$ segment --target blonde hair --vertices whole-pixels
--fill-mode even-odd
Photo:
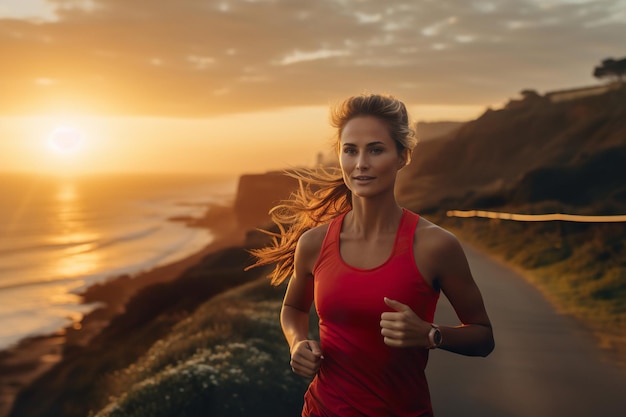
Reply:
[[[339,168],[320,168],[318,169],[302,169],[284,172],[289,176],[298,180],[299,188],[292,194],[290,199],[283,201],[270,211],[271,218],[278,228],[278,232],[262,231],[272,237],[271,245],[250,251],[257,259],[256,263],[247,268],[275,264],[275,268],[269,275],[272,285],[279,285],[290,277],[294,270],[294,255],[298,239],[309,229],[328,222],[337,216],[352,209],[352,194],[344,182]],[[406,152],[409,157],[417,142],[415,133],[410,124],[408,114],[404,104],[392,96],[383,94],[363,94],[347,98],[343,103],[331,110],[331,125],[337,129],[335,149],[338,149],[343,129],[351,119],[361,116],[373,116],[387,123],[390,136],[395,142],[399,153]]]

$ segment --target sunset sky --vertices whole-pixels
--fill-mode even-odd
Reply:
[[[223,0],[0,0],[0,171],[27,171],[84,173],[118,171],[227,172],[260,171],[314,162],[317,152],[326,150],[332,133],[327,124],[328,106],[349,95],[366,91],[392,93],[406,102],[415,120],[472,120],[488,107],[497,108],[527,87],[541,92],[601,84],[590,75],[603,58],[626,56],[626,0],[416,0],[412,1],[378,0]],[[55,142],[55,131],[67,133]],[[78,138],[75,145],[67,135]]]

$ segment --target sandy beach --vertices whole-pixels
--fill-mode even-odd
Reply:
[[[102,307],[86,314],[80,322],[50,335],[25,339],[15,346],[0,352],[0,417],[6,417],[10,412],[17,394],[60,361],[65,353],[77,347],[86,345],[108,325],[113,317],[124,311],[126,304],[137,291],[150,285],[174,280],[185,271],[199,263],[207,255],[224,248],[241,245],[245,238],[245,230],[238,227],[231,208],[218,206],[209,208],[205,217],[199,220],[173,219],[175,221],[186,221],[190,227],[208,227],[214,235],[213,241],[199,252],[173,263],[156,268],[133,277],[121,276],[89,288],[82,294],[84,303],[101,303]]]

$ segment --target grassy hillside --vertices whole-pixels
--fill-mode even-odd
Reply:
[[[107,377],[100,388],[109,399],[108,404],[93,417],[144,417],[249,416],[286,417],[299,415],[308,381],[294,375],[289,366],[289,352],[277,319],[284,289],[271,287],[266,279],[262,278],[218,296],[201,305],[193,315],[180,322],[168,336],[154,344],[137,362]]]
[[[438,214],[432,219],[446,227],[466,241],[484,249],[511,265],[517,266],[525,277],[539,288],[548,299],[564,314],[572,315],[595,334],[598,344],[626,366],[626,245],[624,239],[626,235],[626,224],[587,224],[560,222],[521,223],[503,220],[470,218],[466,219],[450,219]]]
[[[107,327],[84,346],[74,346],[64,351],[63,359],[30,386],[19,393],[10,415],[16,417],[32,416],[43,417],[61,416],[66,417],[84,417],[90,409],[98,409],[106,404],[109,396],[116,392],[113,386],[103,385],[105,376],[115,371],[131,366],[170,333],[174,327],[191,316],[199,306],[228,290],[260,278],[263,270],[243,271],[243,266],[250,262],[250,256],[244,247],[231,247],[208,255],[199,263],[185,272],[181,277],[169,282],[154,284],[142,289],[130,299],[123,312],[114,318]],[[220,316],[216,322],[207,324],[208,333],[222,331],[228,338],[232,333],[228,329],[232,324]]]

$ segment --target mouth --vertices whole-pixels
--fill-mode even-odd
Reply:
[[[367,181],[375,179],[375,177],[369,176],[356,176],[352,178],[357,181]]]

